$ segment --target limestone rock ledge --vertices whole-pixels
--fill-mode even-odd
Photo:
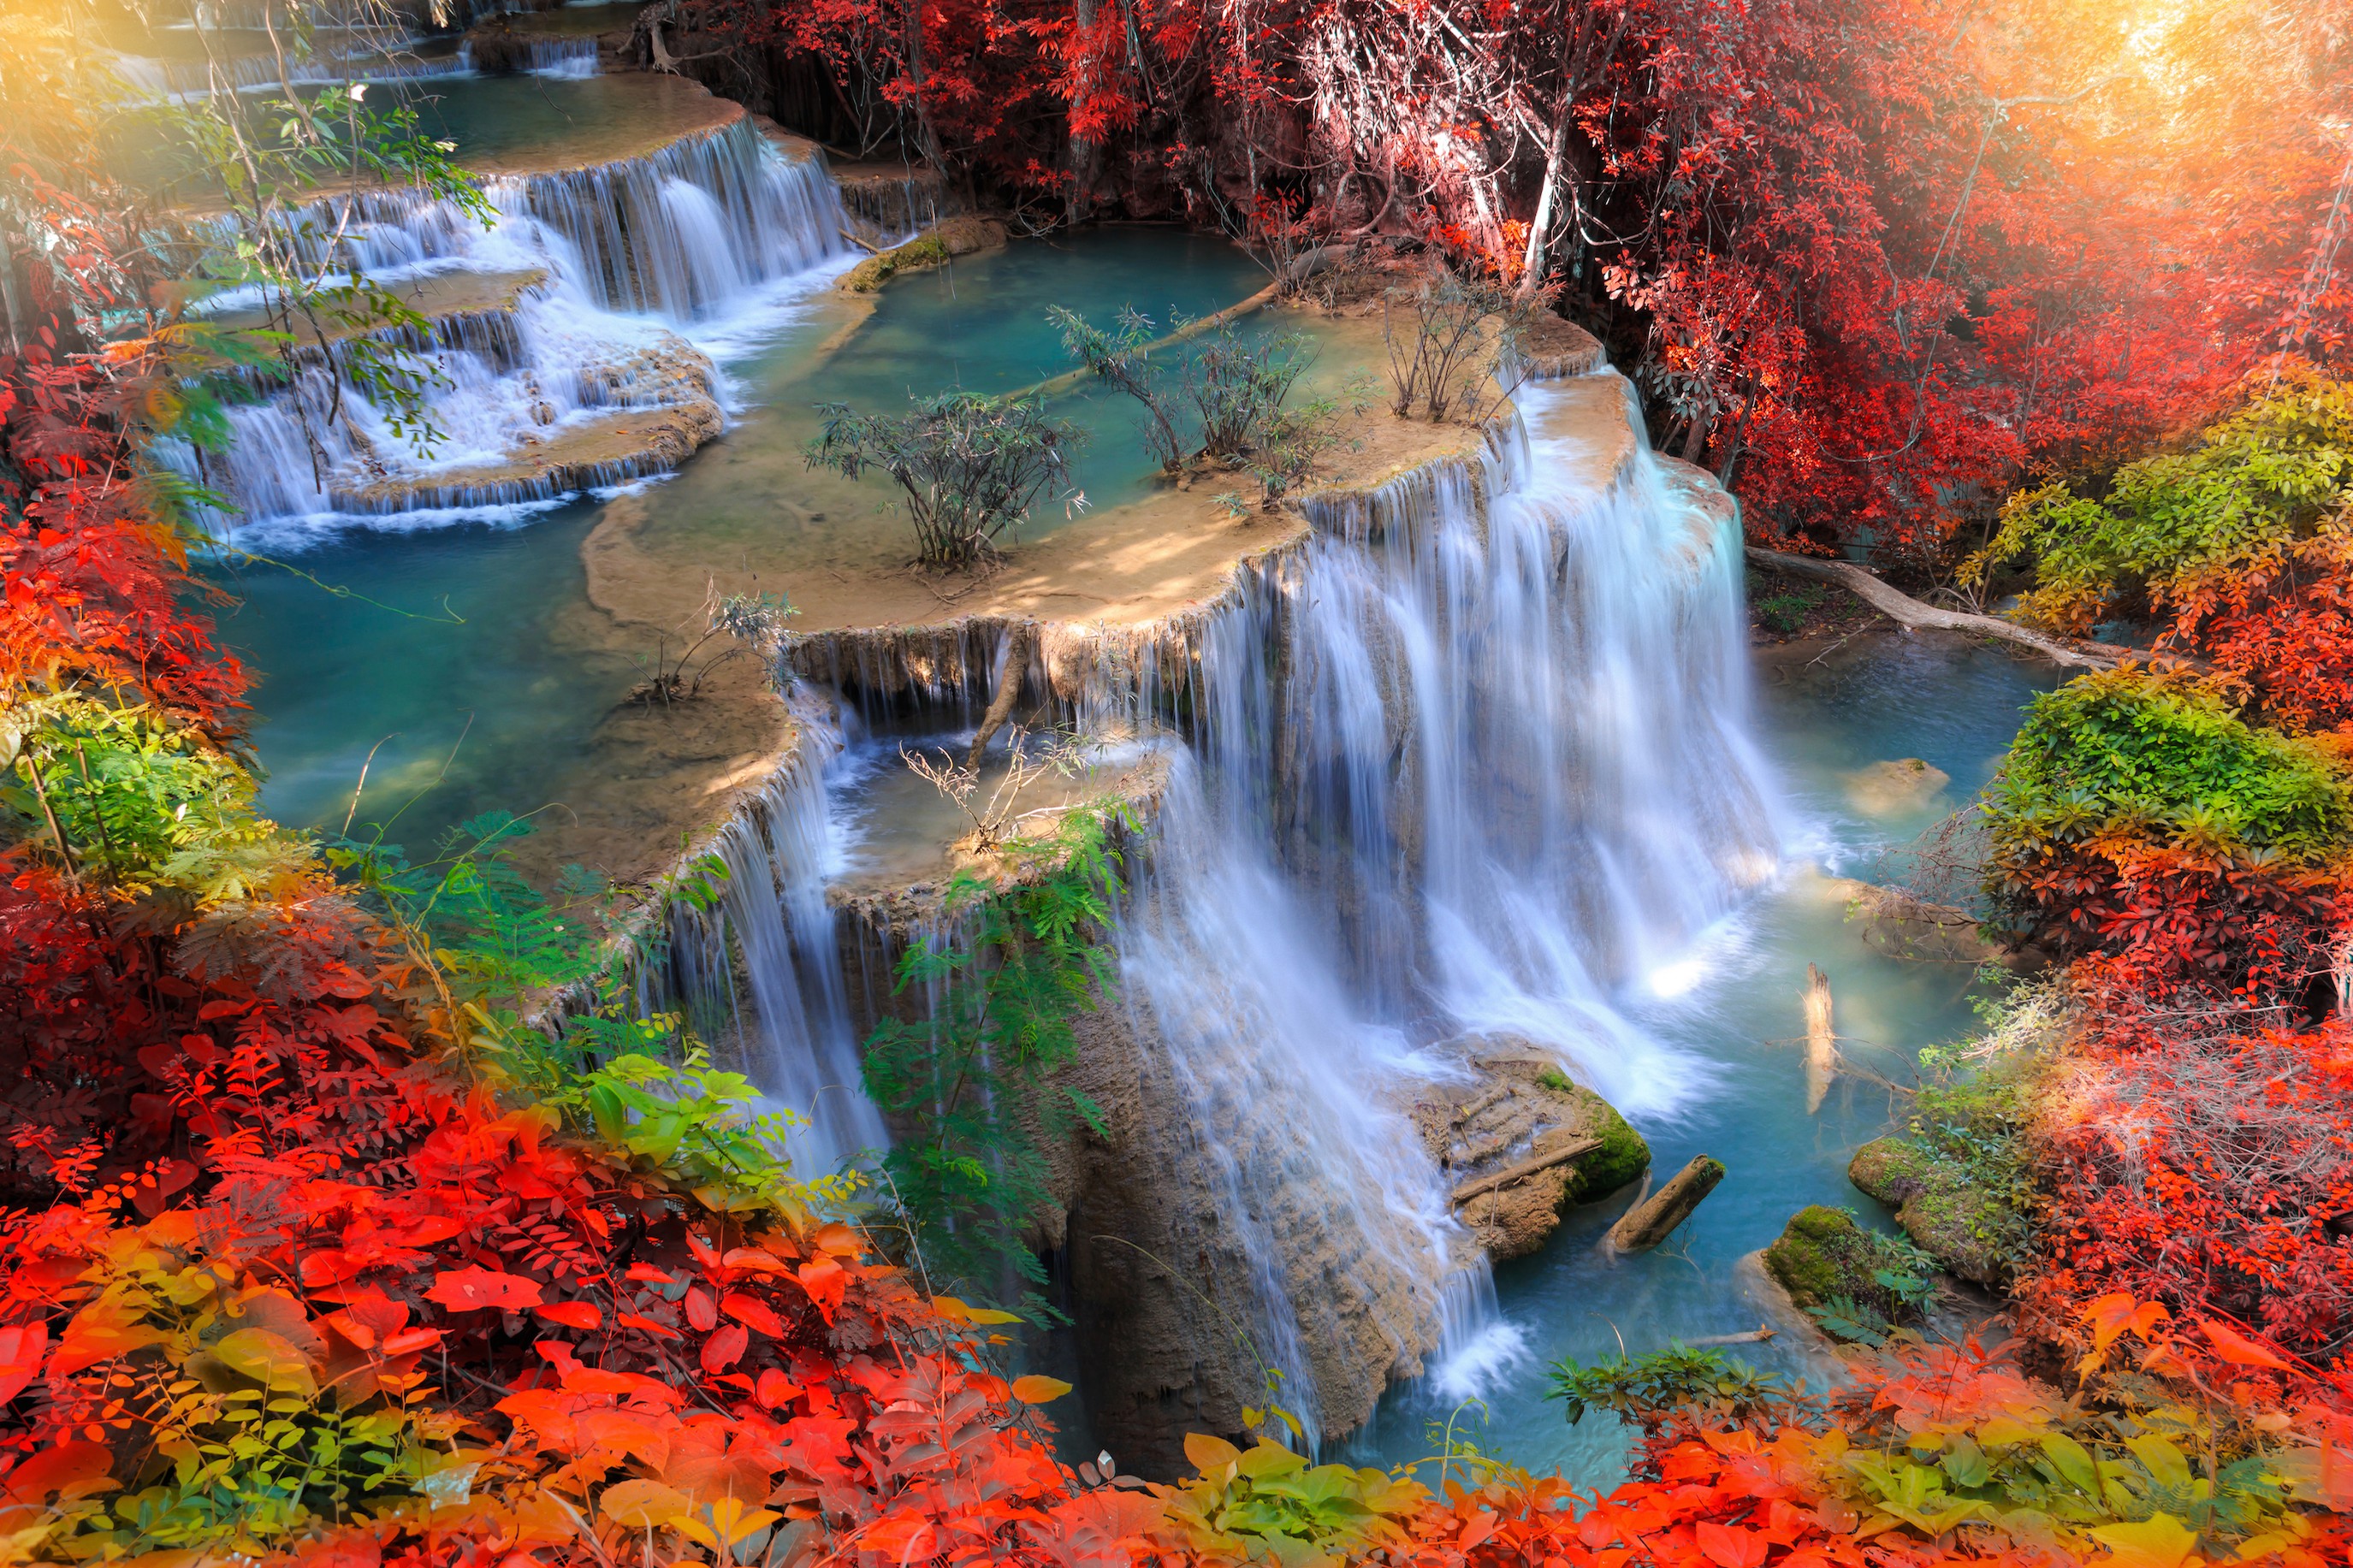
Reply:
[[[541,404],[544,434],[528,433],[497,463],[408,472],[364,452],[354,470],[330,475],[328,494],[335,510],[381,515],[441,507],[475,507],[547,499],[573,490],[615,484],[674,469],[721,431],[726,421],[716,398],[717,372],[709,358],[677,335],[662,331],[646,345],[623,347],[583,371],[575,394],[594,412],[557,423],[552,405]]]

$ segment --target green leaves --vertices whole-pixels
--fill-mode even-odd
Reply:
[[[1568,1357],[1552,1364],[1546,1398],[1563,1400],[1567,1419],[1576,1426],[1592,1410],[1602,1410],[1649,1428],[1658,1426],[1670,1413],[1688,1408],[1718,1412],[1736,1421],[1793,1419],[1814,1408],[1799,1386],[1788,1384],[1714,1351],[1676,1345],[1633,1361],[1621,1356],[1586,1366]]]
[[[1102,1130],[1102,1113],[1084,1095],[1049,1084],[1050,1076],[1077,1055],[1074,1016],[1101,1005],[1111,983],[1109,951],[1098,940],[1124,886],[1110,827],[1126,821],[1120,808],[1069,813],[1051,839],[1004,846],[1014,873],[1002,886],[960,872],[944,891],[944,922],[961,940],[917,942],[901,962],[898,990],[920,987],[938,997],[927,1019],[885,1019],[867,1045],[864,1077],[869,1093],[885,1113],[917,1129],[885,1154],[893,1191],[934,1281],[987,1299],[1008,1279],[1041,1284],[1043,1274],[1018,1236],[1046,1195],[1041,1142],[1063,1137],[1076,1123]],[[1032,1315],[1051,1310],[1034,1300]]]
[[[2341,847],[2353,823],[2353,795],[2329,753],[2315,745],[2247,725],[2216,698],[2187,683],[2130,669],[2085,675],[2037,700],[1989,795],[1989,810],[1998,858],[2027,852],[2045,839],[2076,843],[2105,831],[2126,831],[2211,856],[2264,849],[2290,862],[2316,862]]]
[[[843,404],[821,405],[822,434],[805,449],[806,467],[833,468],[850,479],[878,471],[899,484],[925,565],[963,568],[995,552],[996,541],[1019,523],[1048,486],[1068,484],[1068,451],[1083,437],[1076,426],[1049,418],[1035,398],[999,399],[960,390],[910,399],[910,413],[898,416],[858,414]]]
[[[2208,428],[2194,449],[2147,458],[2117,470],[2104,501],[2081,497],[2062,481],[2010,496],[1995,539],[1962,567],[1963,580],[1982,584],[2002,562],[2025,553],[2034,556],[2038,584],[2021,599],[2021,615],[2062,631],[2085,631],[2116,599],[2147,586],[2155,597],[2190,574],[2227,565],[2260,547],[2306,532],[2353,488],[2353,384],[2291,373],[2268,392]]]

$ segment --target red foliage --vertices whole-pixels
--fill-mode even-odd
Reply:
[[[2165,646],[2193,651],[2211,664],[2219,688],[2248,707],[2248,718],[2295,733],[2332,731],[2353,733],[2353,535],[2338,529],[2264,551],[2173,585],[2165,598],[2174,620],[2165,634]]]

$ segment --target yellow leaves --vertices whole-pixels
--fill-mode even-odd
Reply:
[[[69,1322],[52,1358],[48,1371],[52,1376],[67,1375],[164,1341],[165,1334],[139,1321],[133,1310],[119,1296],[107,1296],[87,1307]]]
[[[731,1496],[713,1503],[708,1510],[707,1520],[690,1516],[673,1520],[673,1528],[681,1535],[721,1553],[733,1554],[738,1545],[763,1532],[782,1517],[771,1510],[749,1508]]]
[[[2189,1560],[2198,1534],[2169,1515],[2160,1513],[2147,1521],[2105,1526],[2091,1531],[2089,1535],[2110,1548],[2113,1555],[2101,1568],[2179,1568]]]
[[[632,1531],[667,1528],[723,1557],[759,1536],[782,1517],[776,1511],[747,1505],[732,1495],[723,1496],[699,1511],[688,1494],[659,1481],[640,1478],[623,1480],[605,1489],[598,1500],[598,1512],[614,1523]]]
[[[2042,1437],[2040,1447],[2065,1482],[2094,1500],[2102,1496],[2098,1468],[2089,1451],[2073,1438],[2060,1433],[2050,1433]]]
[[[950,1321],[982,1326],[1016,1324],[1024,1321],[1016,1314],[993,1309],[974,1307],[955,1297],[943,1295],[931,1298],[931,1305],[939,1315]]]
[[[655,1479],[633,1479],[619,1482],[607,1489],[598,1500],[599,1512],[628,1529],[661,1528],[689,1512],[691,1503],[685,1494]]]
[[[1229,1467],[1238,1467],[1241,1451],[1226,1440],[1208,1434],[1189,1433],[1185,1436],[1184,1446],[1187,1458],[1204,1479],[1219,1479],[1229,1475]]]
[[[2083,1308],[2078,1316],[2090,1327],[2093,1336],[2093,1351],[2076,1364],[2079,1374],[2087,1374],[2103,1364],[2111,1347],[2121,1335],[2129,1332],[2146,1342],[2155,1340],[2158,1327],[2170,1319],[2169,1311],[2160,1301],[2138,1302],[2127,1293],[2112,1293],[2096,1299]]]
[[[318,1392],[311,1359],[286,1337],[266,1329],[251,1328],[231,1331],[212,1347],[213,1355],[232,1371],[271,1390],[294,1394],[308,1399]]]
[[[1071,1392],[1071,1384],[1039,1374],[1029,1374],[1015,1379],[1010,1385],[1011,1395],[1015,1400],[1027,1405],[1040,1405],[1053,1401]]]

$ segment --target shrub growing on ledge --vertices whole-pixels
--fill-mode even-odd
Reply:
[[[900,416],[859,414],[844,404],[819,405],[823,432],[804,452],[807,467],[834,468],[853,480],[871,470],[886,474],[900,486],[916,534],[921,564],[945,569],[968,568],[997,553],[997,540],[1015,529],[1050,486],[1061,486],[1072,507],[1083,506],[1083,497],[1069,487],[1068,453],[1082,438],[1075,426],[1048,417],[1036,399],[999,400],[967,391],[911,398],[911,412]]]

